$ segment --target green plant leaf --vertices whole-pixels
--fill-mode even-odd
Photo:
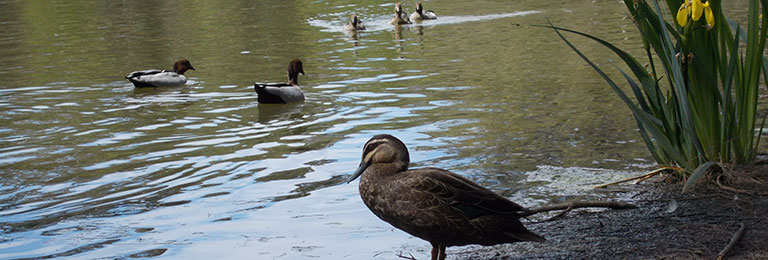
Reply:
[[[757,95],[762,74],[768,77],[768,63],[764,54],[768,32],[768,18],[759,20],[759,14],[768,17],[768,0],[750,0],[746,32],[723,14],[720,0],[709,0],[716,22],[714,27],[706,27],[706,20],[691,21],[684,27],[678,26],[675,19],[677,11],[684,0],[666,0],[673,22],[666,22],[658,0],[653,0],[653,5],[646,1],[623,0],[642,37],[642,41],[652,73],[626,52],[603,40],[585,33],[554,26],[551,22],[545,27],[553,29],[559,37],[606,81],[609,86],[633,113],[641,136],[647,147],[658,163],[680,166],[693,175],[687,184],[688,188],[707,171],[712,169],[714,161],[747,163],[753,161],[761,140],[756,134]],[[629,90],[624,90],[563,36],[562,32],[569,32],[591,39],[609,49],[619,56],[629,68],[630,74],[613,64],[627,82]],[[628,95],[630,90],[635,95],[633,100]],[[761,133],[768,117],[761,124]]]
[[[704,155],[704,151],[700,143],[695,130],[694,122],[690,108],[686,90],[688,86],[686,81],[683,76],[683,71],[679,62],[673,57],[676,57],[676,52],[669,37],[669,32],[666,26],[660,26],[661,30],[660,35],[662,42],[661,46],[662,50],[656,50],[660,58],[665,61],[665,69],[667,73],[671,78],[670,80],[676,95],[679,112],[677,116],[680,116],[682,131],[686,136],[685,143],[692,145],[697,150],[696,154],[699,161],[705,161]],[[656,13],[662,13],[657,0],[653,0],[656,9]],[[666,24],[662,16],[658,16],[658,24]]]
[[[754,149],[752,150],[753,152],[751,155],[752,161],[754,161],[757,154],[757,149],[759,146],[760,140],[761,140],[760,136],[762,135],[765,126],[766,120],[767,117],[768,119],[768,114],[766,114],[763,118],[760,129],[757,135],[758,136],[756,142]]]
[[[732,122],[736,119],[733,101],[733,92],[732,90],[734,74],[737,69],[738,63],[738,48],[731,48],[730,59],[724,80],[723,91],[725,96],[722,102],[722,112],[721,139],[724,144],[721,147],[721,157],[729,155],[731,151],[730,147],[735,140],[730,140],[733,132],[735,132],[735,126]],[[739,46],[739,37],[733,37],[733,46]],[[738,25],[735,29],[737,34],[742,31]],[[722,161],[727,158],[721,158]]]
[[[550,24],[549,26],[539,26],[553,29],[560,38],[599,74],[609,85],[624,103],[629,107],[636,119],[644,125],[644,129],[651,133],[655,140],[663,151],[665,155],[671,156],[673,161],[686,163],[688,161],[684,155],[674,144],[669,137],[669,134],[664,132],[661,128],[662,121],[654,117],[649,113],[641,109],[636,105],[629,98],[617,84],[561,34],[560,30],[569,32],[584,36],[599,42],[613,51],[622,58],[633,71],[643,71],[642,66],[638,63],[628,54],[617,48],[609,43],[587,34],[554,26]],[[655,147],[649,147],[650,150]]]
[[[717,162],[713,162],[709,161],[711,162],[706,162],[698,166],[689,177],[686,182],[683,188],[683,193],[692,188],[695,184],[705,173],[711,169],[711,167],[716,165],[720,168],[722,168],[721,164]]]

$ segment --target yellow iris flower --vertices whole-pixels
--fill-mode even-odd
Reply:
[[[691,11],[688,4],[689,0],[687,0],[683,2],[683,3],[680,7],[677,14],[677,18],[678,24],[682,27],[686,26],[688,19],[689,14],[690,16]]]
[[[709,1],[702,3],[701,0],[685,0],[679,9],[677,14],[676,19],[678,23],[681,27],[685,27],[688,22],[688,17],[691,17],[693,21],[697,21],[701,19],[702,15],[704,15],[706,19],[707,24],[707,28],[710,29],[714,26],[715,20],[713,12],[710,6]]]
[[[712,10],[708,1],[702,6],[704,7],[704,11],[708,27],[709,28],[711,29],[715,24],[715,18]]]
[[[703,3],[699,0],[692,0],[691,7],[691,16],[694,21],[698,21],[702,16],[703,12]]]

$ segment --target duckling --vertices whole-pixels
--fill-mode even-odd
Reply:
[[[424,11],[421,2],[419,2],[415,8],[415,12],[410,15],[410,19],[414,21],[428,20],[437,19],[437,15],[431,10]]]
[[[406,13],[405,13],[401,7],[399,2],[397,2],[394,9],[395,13],[394,17],[390,20],[389,24],[394,25],[407,24],[411,24]]]
[[[526,229],[518,219],[527,209],[455,173],[442,169],[429,167],[416,169],[408,169],[410,159],[407,148],[402,141],[391,135],[382,134],[373,137],[364,144],[361,164],[349,179],[347,184],[362,175],[359,185],[360,195],[365,205],[379,218],[397,228],[431,243],[432,247],[431,255],[433,260],[446,258],[445,247],[450,246],[457,246],[473,244],[492,245],[525,241],[544,242],[546,239]]]
[[[350,32],[358,31],[359,30],[366,30],[366,28],[358,18],[356,15],[352,15],[349,22],[344,25],[344,30]]]
[[[159,70],[155,69],[151,70],[134,71],[125,77],[127,79],[137,88],[150,87],[178,86],[186,83],[186,78],[183,74],[188,70],[196,70],[187,59],[180,59],[174,63],[173,70]]]
[[[275,103],[283,103],[303,101],[305,97],[298,84],[298,77],[299,73],[305,75],[302,62],[298,59],[294,59],[289,63],[288,72],[289,83],[262,83],[256,82],[254,85],[255,92],[257,93],[257,102],[262,104]]]

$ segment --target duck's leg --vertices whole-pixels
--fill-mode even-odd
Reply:
[[[438,260],[445,260],[446,258],[446,254],[445,249],[446,251],[446,246],[444,244],[440,244],[442,245],[439,245],[439,253]]]
[[[438,260],[439,250],[439,246],[434,244],[432,244],[431,256],[431,260]]]

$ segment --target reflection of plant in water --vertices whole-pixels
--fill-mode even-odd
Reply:
[[[765,71],[763,55],[765,47],[768,21],[760,17],[768,12],[768,0],[750,0],[746,34],[740,26],[723,15],[720,0],[705,1],[697,0],[667,0],[666,4],[677,23],[672,25],[664,20],[658,1],[654,0],[653,8],[644,0],[624,0],[642,37],[650,67],[643,66],[631,55],[609,43],[593,36],[579,32],[549,25],[570,47],[601,75],[631,110],[637,122],[640,134],[652,155],[660,165],[671,165],[655,172],[676,172],[688,177],[684,191],[706,172],[720,168],[722,163],[734,162],[744,164],[751,163],[755,157],[761,130],[755,130],[758,92],[761,69]],[[561,35],[561,31],[571,32],[594,40],[615,52],[629,66],[634,78],[618,67],[636,100],[632,101],[624,90]],[[662,77],[656,72],[658,62],[663,70]],[[740,49],[740,40],[746,40],[746,46]],[[651,50],[656,54],[655,60]]]

